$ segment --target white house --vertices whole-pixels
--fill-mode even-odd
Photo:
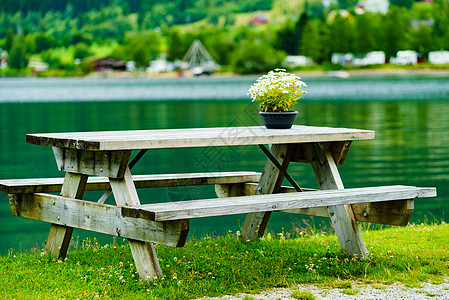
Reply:
[[[356,7],[356,13],[361,14],[365,12],[380,13],[385,14],[388,12],[389,6],[390,4],[388,0],[367,0],[363,1],[359,1]]]
[[[3,51],[0,47],[0,69],[5,69],[7,67],[8,55],[7,56],[6,51]]]
[[[418,59],[418,55],[417,52],[410,50],[405,50],[403,51],[398,51],[396,56],[395,58],[391,58],[390,63],[393,64],[402,65],[413,64],[413,65],[417,64]]]
[[[308,66],[313,64],[313,62],[311,58],[305,56],[297,55],[289,55],[284,59],[283,64],[285,67],[289,67]]]
[[[335,64],[347,65],[351,64],[354,58],[354,55],[351,53],[332,53],[331,60],[332,63]]]
[[[429,52],[428,59],[429,63],[434,64],[449,64],[449,51],[445,51],[441,50],[443,51],[433,51]]]
[[[355,58],[353,59],[352,64],[356,66],[376,65],[377,64],[385,64],[386,59],[385,52],[381,51],[373,51],[368,53],[367,53],[361,57]]]

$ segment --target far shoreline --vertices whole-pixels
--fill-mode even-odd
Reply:
[[[449,68],[415,67],[382,67],[380,68],[346,69],[326,70],[321,68],[313,69],[303,69],[289,70],[288,72],[294,73],[300,76],[327,77],[331,78],[335,76],[330,76],[330,72],[344,72],[351,77],[377,75],[381,76],[396,75],[406,75],[445,76],[449,77]],[[250,76],[259,76],[264,73],[244,74],[239,74],[231,72],[217,72],[211,75],[195,77],[188,69],[181,75],[178,71],[156,73],[152,73],[144,71],[137,72],[123,71],[107,71],[93,72],[83,76],[45,76],[48,74],[42,73],[37,73],[25,75],[0,75],[0,79],[3,78],[74,78],[137,78],[191,78],[214,78],[227,77]]]

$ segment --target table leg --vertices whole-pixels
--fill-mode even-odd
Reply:
[[[143,280],[152,279],[156,277],[162,278],[163,276],[157,257],[156,252],[152,243],[145,242],[129,239],[128,241],[136,266],[139,275]],[[138,196],[129,168],[127,168],[123,178],[109,178],[114,197],[118,206],[135,206],[140,204]]]
[[[63,226],[52,223],[45,248],[48,253],[55,256],[59,258],[65,258],[69,245],[73,230],[72,227]],[[81,199],[83,195],[88,176],[87,175],[77,174],[67,172],[64,181],[61,192],[61,196],[72,198]]]
[[[242,229],[242,238],[246,241],[252,241],[263,236],[270,216],[271,216],[271,212],[262,212],[260,213],[252,213],[248,214]],[[267,160],[261,176],[257,190],[257,194],[270,194],[278,192],[278,191],[282,184],[284,177],[274,164],[268,159]],[[287,169],[294,151],[295,144],[276,144],[271,147],[270,152],[282,166],[285,169]]]
[[[339,241],[340,245],[345,253],[352,255],[356,254],[362,257],[367,256],[367,251],[351,207],[350,205],[345,205],[343,206],[332,206],[328,207],[329,213],[335,231]],[[313,168],[315,175],[322,190],[335,189],[344,189],[344,187],[335,162],[330,149],[323,147],[316,143],[306,145],[306,150]]]

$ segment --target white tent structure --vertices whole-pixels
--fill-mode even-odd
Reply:
[[[190,47],[184,57],[180,66],[184,69],[191,69],[193,74],[195,75],[210,74],[219,69],[219,65],[215,62],[204,46],[199,40],[195,40]]]

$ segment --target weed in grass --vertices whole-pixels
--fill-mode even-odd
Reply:
[[[255,300],[255,298],[251,296],[247,295],[245,295],[240,298],[243,300]]]
[[[295,299],[302,300],[315,300],[316,298],[311,292],[307,291],[304,291],[296,290],[291,293],[291,297]]]
[[[352,283],[350,281],[336,280],[332,285],[332,287],[340,289],[351,289],[352,287]]]
[[[428,292],[427,291],[426,296],[431,297],[435,297],[436,295]]]
[[[349,295],[355,295],[360,293],[360,291],[356,289],[348,288],[347,289],[343,289],[342,292],[343,293]]]
[[[387,289],[387,286],[380,284],[371,284],[371,287],[376,289],[383,290]]]

